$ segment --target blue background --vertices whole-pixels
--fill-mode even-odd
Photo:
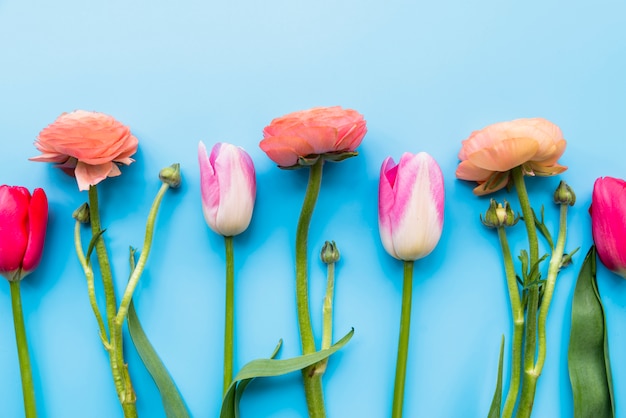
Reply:
[[[548,321],[548,357],[536,394],[535,417],[571,417],[573,404],[566,367],[572,291],[581,261],[591,242],[588,210],[593,182],[599,176],[625,177],[623,124],[626,107],[626,6],[623,1],[485,0],[473,2],[285,0],[214,2],[199,1],[93,0],[32,1],[0,0],[0,183],[45,188],[51,205],[45,254],[38,270],[21,283],[39,413],[43,417],[118,417],[121,413],[73,245],[71,212],[87,199],[72,179],[50,165],[27,161],[38,152],[32,144],[39,131],[63,112],[82,109],[108,113],[129,126],[141,142],[135,163],[100,185],[103,221],[119,292],[127,277],[127,247],[142,245],[145,217],[158,186],[157,171],[174,162],[182,163],[183,187],[165,196],[149,265],[134,295],[143,325],[181,390],[194,417],[217,417],[221,395],[224,270],[223,240],[206,227],[201,210],[196,143],[226,141],[245,147],[257,164],[258,200],[250,228],[236,239],[236,367],[269,354],[280,337],[284,339],[282,359],[299,354],[294,298],[293,259],[295,228],[306,182],[306,171],[279,171],[258,147],[263,127],[276,117],[309,107],[339,105],[361,111],[369,126],[358,157],[325,167],[323,185],[310,233],[312,307],[321,308],[325,269],[316,257],[325,239],[335,240],[341,251],[335,298],[335,339],[355,327],[355,336],[346,348],[332,357],[325,379],[326,404],[331,417],[385,417],[390,411],[400,308],[402,264],[384,253],[377,231],[377,176],[384,157],[425,150],[436,158],[444,171],[447,198],[443,236],[434,253],[416,263],[405,413],[407,417],[485,417],[493,394],[501,334],[508,338],[512,327],[496,235],[482,226],[477,216],[488,207],[488,199],[472,196],[471,185],[454,179],[461,141],[474,130],[492,123],[523,117],[545,117],[561,127],[569,144],[561,161],[570,168],[558,178],[528,179],[534,207],[545,204],[548,225],[555,227],[556,209],[551,203],[552,192],[562,177],[577,191],[578,202],[571,212],[567,249],[582,247],[572,266],[560,274]],[[626,392],[626,282],[599,266],[598,280],[608,320],[618,417],[626,414],[620,401]],[[305,405],[298,373],[279,378],[258,380],[249,387],[242,404],[243,417],[304,417]],[[23,410],[8,285],[0,287],[0,417],[18,417]],[[137,392],[140,417],[163,417],[158,393],[128,339],[127,356]],[[525,246],[521,225],[510,236],[516,253]],[[317,336],[321,333],[320,314],[312,317]],[[502,191],[496,196],[514,201],[514,197]]]

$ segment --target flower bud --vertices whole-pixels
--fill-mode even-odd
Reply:
[[[179,187],[181,183],[181,177],[180,166],[179,162],[167,167],[162,169],[159,174],[159,177],[162,182],[168,184],[170,187],[175,188]]]
[[[555,203],[560,204],[567,204],[572,207],[576,201],[576,196],[572,188],[563,181],[561,181],[554,194],[554,199]]]
[[[322,248],[320,256],[322,261],[326,264],[336,263],[340,258],[340,253],[334,241],[330,242],[326,241]]]
[[[481,222],[486,226],[490,228],[506,227],[515,225],[519,220],[519,216],[515,216],[515,214],[507,201],[504,202],[504,206],[493,199],[491,199],[489,208],[485,214],[485,217],[480,216]]]
[[[90,216],[89,205],[86,203],[84,203],[72,213],[72,217],[77,221],[84,224],[88,224],[90,221]]]

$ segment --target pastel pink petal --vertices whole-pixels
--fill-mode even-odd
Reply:
[[[201,179],[201,190],[203,214],[208,225],[215,231],[217,227],[216,217],[220,201],[219,182],[203,141],[200,141],[198,147],[198,157]]]
[[[364,121],[361,122],[352,126],[351,129],[343,134],[340,133],[341,140],[334,146],[337,151],[354,151],[360,144],[362,140],[367,132],[367,129]]]
[[[42,188],[35,189],[30,202],[29,211],[29,233],[28,242],[22,263],[22,267],[25,273],[32,271],[37,267],[41,259],[44,245],[48,216],[48,200]]]
[[[553,143],[551,147],[548,147],[544,150],[540,149],[537,153],[533,158],[533,161],[540,161],[546,165],[550,165],[555,164],[565,151],[566,145],[566,140],[560,140]]]
[[[483,148],[468,155],[468,160],[477,166],[487,170],[505,172],[530,160],[536,154],[538,147],[537,142],[531,138],[511,138],[495,143],[491,148]]]
[[[80,191],[89,190],[90,185],[96,185],[109,176],[113,177],[119,175],[120,171],[114,163],[110,162],[97,165],[92,165],[86,164],[79,160],[76,165],[74,172]]]
[[[29,158],[30,161],[42,162],[63,163],[68,160],[68,156],[64,154],[59,154],[47,153],[38,156]]]
[[[379,230],[382,244],[386,251],[395,258],[398,258],[393,245],[392,233],[393,227],[390,215],[395,202],[395,197],[393,188],[395,183],[397,172],[397,167],[391,157],[387,157],[384,161],[381,167],[379,182],[379,208],[378,212],[379,218]]]
[[[568,167],[557,164],[548,165],[541,162],[536,162],[532,161],[527,165],[529,165],[534,175],[541,176],[551,176],[559,174],[567,170]]]

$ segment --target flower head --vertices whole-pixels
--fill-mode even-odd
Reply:
[[[609,177],[605,177],[595,180],[590,211],[592,220],[592,233],[594,242],[597,248],[598,255],[603,264],[610,270],[626,279],[626,180]]]
[[[242,148],[226,143],[217,143],[213,148],[209,157],[204,142],[199,142],[198,155],[201,177],[202,206],[205,219],[209,227],[214,231],[224,236],[233,236],[241,233],[249,226],[255,201],[256,191],[256,183],[254,165],[249,155]]]
[[[34,190],[32,196],[26,188],[22,187],[1,185],[0,190],[0,273],[11,281],[19,280],[32,271],[37,267],[41,259],[44,244],[48,215],[48,205],[47,198],[43,189],[38,188]]]
[[[264,139],[260,143],[261,149],[275,162],[281,167],[288,168],[294,168],[313,164],[320,158],[337,161],[356,155],[355,150],[361,142],[367,130],[363,116],[356,111],[335,106],[336,107],[320,107],[307,110],[294,112],[275,119],[263,130]]]
[[[70,113],[64,113],[51,124],[42,130],[37,138],[35,146],[43,154],[29,159],[34,161],[55,163],[69,175],[75,176],[80,190],[88,190],[91,185],[95,185],[108,177],[118,176],[122,173],[116,163],[128,165],[134,161],[131,157],[137,151],[138,139],[132,135],[128,127],[122,124],[110,116],[102,113],[77,110]]]
[[[442,172],[436,161],[427,153],[421,152],[415,155],[405,152],[396,166],[391,156],[384,160],[381,168],[379,186],[379,228],[382,242],[385,249],[389,254],[398,259],[407,261],[420,259],[431,253],[439,241],[442,232],[444,216],[444,185]]]
[[[464,180],[475,181],[479,184],[474,190],[474,194],[481,195],[490,193],[505,187],[509,180],[509,171],[516,167],[521,166],[526,175],[548,176],[555,175],[565,171],[567,167],[559,165],[557,161],[564,152],[566,143],[558,126],[542,118],[531,118],[493,124],[471,134],[469,138],[463,141],[461,149],[458,156],[461,161],[456,171],[457,178]]]

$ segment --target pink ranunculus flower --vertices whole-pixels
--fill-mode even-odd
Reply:
[[[609,177],[605,177],[595,180],[590,211],[592,220],[592,233],[599,257],[603,264],[610,270],[626,279],[626,180]]]
[[[137,138],[131,134],[130,129],[112,117],[103,113],[79,110],[69,113],[64,113],[51,124],[41,131],[36,141],[35,145],[43,154],[29,159],[33,161],[57,163],[66,173],[75,176],[80,190],[88,190],[90,186],[95,185],[108,177],[119,176],[121,172],[117,164],[123,164],[128,165],[134,161],[131,157],[136,152],[138,144]]]
[[[213,148],[209,157],[204,142],[199,142],[198,155],[201,177],[202,208],[206,222],[213,231],[224,236],[232,236],[237,235],[246,230],[250,223],[254,206],[256,194],[256,182],[254,165],[246,151],[239,147],[226,143],[217,143]]]
[[[40,188],[35,189],[31,197],[29,190],[23,187],[2,185],[0,189],[0,274],[11,281],[20,280],[37,267],[41,259],[45,239],[48,214],[48,202],[44,191]]]
[[[360,144],[367,131],[366,123],[361,114],[354,110],[335,107],[320,107],[307,110],[294,112],[275,119],[263,130],[264,139],[260,143],[261,149],[275,162],[282,167],[295,167],[301,165],[309,165],[320,157],[330,160],[339,160],[354,155],[354,151]]]
[[[529,119],[521,119],[493,124],[472,133],[468,139],[464,140],[458,156],[461,161],[456,171],[456,177],[463,180],[475,181],[479,184],[474,190],[475,195],[483,195],[496,191],[506,186],[509,180],[510,170],[521,165],[524,173],[528,175],[547,176],[555,175],[564,172],[568,168],[560,165],[556,162],[564,152],[566,144],[559,127],[545,119],[537,118]]]
[[[445,194],[443,176],[440,168],[436,161],[428,154],[423,152],[414,155],[409,153],[402,154],[400,162],[396,165],[391,157],[384,160],[381,168],[379,186],[379,229],[382,242],[386,251],[395,258],[406,261],[417,260],[430,254],[438,243],[442,233],[444,217],[444,198]]]

